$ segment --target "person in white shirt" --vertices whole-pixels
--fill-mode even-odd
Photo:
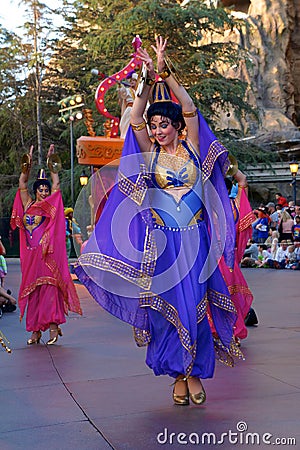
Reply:
[[[285,268],[286,263],[288,256],[288,244],[286,240],[283,240],[278,248],[274,259],[271,258],[267,260],[267,263],[270,268],[282,269]]]

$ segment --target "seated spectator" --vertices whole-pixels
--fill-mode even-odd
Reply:
[[[286,198],[282,196],[283,195],[279,192],[275,194],[275,196],[277,204],[281,205],[283,208],[288,207],[288,203]]]
[[[257,231],[257,240],[256,242],[260,243],[264,243],[267,238],[268,239],[270,218],[267,212],[266,208],[259,208],[258,211],[258,217],[259,219],[255,227]]]
[[[294,221],[290,215],[286,210],[283,210],[281,214],[281,218],[280,219],[278,228],[279,234],[279,240],[280,242],[284,240],[292,240],[292,228],[294,224]]]
[[[292,240],[295,242],[300,242],[300,215],[296,215],[294,221],[295,219],[295,222],[292,227]]]
[[[268,259],[266,263],[268,267],[272,268],[281,269],[285,268],[286,262],[288,255],[288,245],[287,241],[282,241],[276,252],[275,258],[274,259],[272,258]]]
[[[17,302],[15,298],[11,295],[11,291],[9,290],[6,291],[4,288],[0,287],[0,317],[1,317],[3,312],[12,312],[16,310],[16,304]]]
[[[294,245],[295,249],[294,250],[295,256],[296,254],[296,259],[295,263],[292,264],[290,268],[294,270],[300,270],[300,242],[298,241],[296,241]]]
[[[287,257],[286,264],[285,268],[290,269],[294,263],[295,264],[297,261],[297,256],[295,252],[295,246],[293,245],[289,245],[288,248],[288,252]]]
[[[246,249],[245,249],[243,257],[241,261],[241,267],[256,267],[256,262],[258,259],[258,247],[256,243],[255,243],[253,239],[249,239],[247,243]]]
[[[258,244],[258,258],[256,262],[256,267],[267,267],[267,262],[271,255],[269,251],[267,249],[267,245],[265,244]]]

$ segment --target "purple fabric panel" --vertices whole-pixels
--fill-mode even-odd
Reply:
[[[133,297],[138,295],[135,292],[129,302],[128,297],[123,297],[117,294],[113,294],[109,291],[104,289],[101,285],[101,278],[105,273],[106,282],[112,286],[115,283],[122,283],[125,292],[129,293],[128,289],[130,285],[129,282],[121,281],[120,278],[112,274],[95,269],[80,266],[76,266],[75,271],[78,277],[88,290],[97,303],[110,313],[121,320],[131,325],[144,330],[149,330],[147,309],[139,308],[139,300]]]
[[[224,211],[226,220],[224,248],[224,257],[226,264],[233,269],[234,261],[235,235],[235,226],[230,201],[224,180],[224,176],[227,168],[227,163],[228,151],[223,147],[225,151],[220,154],[215,162],[209,179],[215,188],[217,192]],[[202,164],[207,156],[212,142],[218,140],[209,127],[207,123],[199,111],[198,110],[199,124],[200,124],[199,129],[200,155]],[[205,194],[208,198],[207,187],[204,183]],[[224,216],[221,212],[221,217]],[[224,224],[222,224],[223,228]]]

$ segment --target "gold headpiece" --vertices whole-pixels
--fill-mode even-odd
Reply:
[[[44,169],[40,169],[37,176],[37,180],[47,180],[46,174]]]
[[[165,82],[161,81],[159,81],[154,84],[152,94],[152,103],[159,102],[172,102],[171,96],[168,88]]]

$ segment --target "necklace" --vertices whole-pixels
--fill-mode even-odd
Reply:
[[[181,141],[180,141],[177,146],[175,153],[171,153],[163,146],[159,147],[161,148],[161,152],[168,155],[172,157],[177,156],[175,157],[179,157],[186,161],[189,157],[188,153],[183,145]]]
[[[175,152],[176,153],[169,153],[162,145],[160,148],[160,153],[158,158],[159,164],[164,167],[174,171],[176,172],[182,169],[182,168],[186,163],[189,159],[189,155],[187,151],[184,147],[180,141]]]

